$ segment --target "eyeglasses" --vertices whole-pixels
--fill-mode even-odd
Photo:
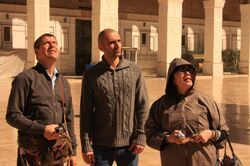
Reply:
[[[183,73],[189,72],[190,74],[194,74],[195,73],[195,69],[192,67],[188,65],[185,65],[178,67],[177,71],[175,72],[179,74],[185,74]]]

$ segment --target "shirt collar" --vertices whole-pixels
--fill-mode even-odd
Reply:
[[[52,76],[49,75],[49,72],[47,68],[46,71],[46,72],[48,76],[52,79],[53,78],[57,78],[59,76],[59,72],[57,68],[55,68]]]

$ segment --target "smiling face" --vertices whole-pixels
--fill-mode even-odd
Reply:
[[[38,48],[35,48],[35,51],[38,62],[39,62],[45,66],[46,68],[49,65],[54,64],[55,62],[59,57],[60,53],[57,41],[55,37],[53,36],[44,36],[41,40]]]
[[[195,72],[194,68],[189,65],[185,65],[178,67],[178,68],[174,74],[174,83],[177,88],[177,89],[180,94],[184,94],[192,87],[194,82],[193,81],[195,76]]]

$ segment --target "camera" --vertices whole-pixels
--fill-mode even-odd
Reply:
[[[186,138],[185,134],[181,131],[180,130],[177,134],[177,138],[178,137],[182,139]]]
[[[65,132],[64,124],[63,126],[62,124],[60,125],[59,126],[55,128],[55,132],[60,134],[64,132]]]

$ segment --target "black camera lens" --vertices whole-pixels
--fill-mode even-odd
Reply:
[[[63,127],[61,126],[59,126],[55,128],[55,132],[58,133],[63,133]]]

